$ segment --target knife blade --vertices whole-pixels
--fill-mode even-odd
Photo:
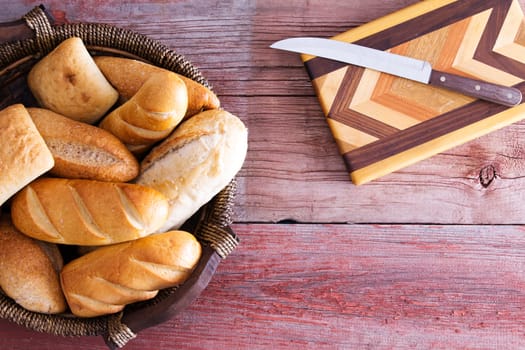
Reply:
[[[298,37],[281,40],[271,44],[271,48],[306,54],[330,59],[370,69],[438,87],[444,88],[476,98],[511,107],[520,104],[522,100],[522,92],[516,88],[490,83],[440,71],[433,69],[430,62],[375,49],[332,39],[308,37]]]

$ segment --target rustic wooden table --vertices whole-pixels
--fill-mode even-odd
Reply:
[[[284,349],[435,348],[516,349],[525,347],[525,123],[517,123],[360,187],[352,185],[299,56],[267,48],[273,41],[292,36],[331,36],[417,2],[416,0],[223,1],[68,1],[48,0],[44,4],[59,21],[108,23],[141,32],[176,49],[197,65],[211,82],[225,109],[239,116],[250,130],[250,151],[240,175],[234,227],[241,239],[241,246],[221,264],[211,284],[191,307],[171,321],[144,331],[125,347],[129,349]],[[0,319],[0,349],[106,349],[101,337],[63,338],[40,334]],[[0,22],[16,20],[42,1],[1,1]],[[481,172],[495,175],[491,183],[480,183]]]

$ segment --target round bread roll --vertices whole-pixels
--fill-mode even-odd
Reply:
[[[118,99],[118,92],[111,86],[95,63],[81,39],[77,37],[72,37],[62,42],[51,52],[34,65],[28,75],[28,86],[41,106],[78,121],[89,123],[93,123],[100,119],[115,103]]]
[[[0,220],[0,288],[17,303],[28,310],[43,313],[60,313],[65,311],[67,307],[65,299],[60,286],[59,274],[62,268],[62,258],[56,245],[43,242],[28,237],[17,230],[12,224],[8,216],[3,216]]]
[[[46,145],[44,140],[37,129],[26,109],[22,104],[14,104],[0,111],[0,131],[1,135],[0,142],[0,206],[4,203],[12,196],[33,180],[50,170],[54,165],[54,160],[52,154]]]
[[[141,170],[136,183],[154,188],[165,195],[169,202],[169,210],[167,222],[160,227],[158,232],[162,232],[172,228],[178,228],[202,206],[209,201],[230,182],[241,168],[247,152],[248,142],[248,133],[246,127],[239,118],[224,110],[209,110],[200,113],[183,122],[168,138],[150,152],[141,163]]]

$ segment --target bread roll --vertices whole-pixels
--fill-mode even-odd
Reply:
[[[82,245],[106,245],[143,237],[156,231],[163,225],[167,217],[168,203],[164,195],[153,189],[135,184],[103,182],[88,180],[76,180],[52,178],[40,178],[29,185],[14,197],[11,207],[11,213],[15,226],[24,233],[34,238],[55,243]]]
[[[110,82],[118,91],[123,100],[127,100],[137,93],[137,92],[144,83],[152,74],[167,70],[140,61],[124,58],[105,56],[96,56],[94,59],[99,68]],[[220,101],[211,90],[200,84],[179,74],[179,76],[184,82],[187,88],[188,100],[188,106],[185,117],[188,117],[196,114],[203,110],[220,108]]]
[[[127,145],[133,146],[132,150],[136,151],[136,146],[145,149],[168,136],[184,117],[188,104],[187,90],[183,81],[174,73],[167,71],[163,71],[150,76],[133,97],[113,111],[102,120],[100,127],[110,132]]]
[[[34,65],[28,75],[28,84],[31,91],[42,107],[46,108],[78,121],[93,123],[102,117],[118,99],[118,93],[109,83],[95,63],[80,38],[74,37],[62,41],[55,49]]]
[[[49,173],[61,177],[119,182],[126,182],[135,178],[139,171],[139,165],[136,159],[119,139],[110,133],[95,126],[75,121],[46,109],[36,108],[27,108],[29,113],[38,130],[44,139],[53,156],[55,165]]]
[[[27,184],[53,167],[54,163],[53,157],[24,106],[20,104],[15,104],[0,111],[0,206]]]
[[[169,212],[167,222],[158,231],[165,231],[172,228],[178,228],[202,206],[206,203],[229,183],[241,168],[247,152],[247,129],[239,118],[223,110],[209,110],[198,114],[184,122],[163,142],[152,150],[144,159],[141,164],[141,171],[136,183],[155,188],[166,196],[169,201]]]
[[[201,256],[201,246],[194,236],[184,231],[171,231],[164,233],[150,236],[133,241],[100,248],[94,251],[74,260],[65,266],[61,274],[61,283],[70,308],[73,314],[80,317],[91,317],[118,312],[127,304],[152,298],[156,295],[159,289],[175,286],[186,280],[193,270]]]
[[[60,286],[59,275],[62,265],[62,258],[56,245],[38,241],[24,235],[13,226],[8,216],[3,216],[0,220],[0,288],[17,303],[28,310],[43,313],[60,313],[66,311],[66,302]]]

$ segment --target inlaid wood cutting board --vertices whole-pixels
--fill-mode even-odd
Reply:
[[[471,98],[460,94],[327,59],[303,55],[302,59],[309,74],[330,128],[349,171],[352,180],[356,185],[365,183],[490,132],[525,118],[525,103],[511,108]],[[379,19],[337,35],[333,39],[354,43],[430,61],[435,69],[490,82],[516,87],[525,93],[525,24],[523,12],[517,0],[426,0]]]

